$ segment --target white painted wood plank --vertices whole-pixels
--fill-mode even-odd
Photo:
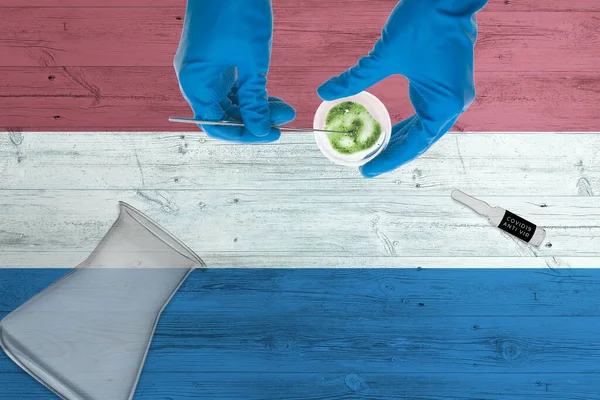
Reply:
[[[600,256],[600,203],[596,197],[483,197],[487,201],[504,207],[547,229],[547,242],[539,248],[527,246],[488,224],[486,220],[456,203],[448,196],[405,196],[398,198],[388,193],[336,193],[282,189],[277,191],[257,190],[253,191],[197,190],[175,191],[48,191],[14,190],[5,191],[0,201],[0,266],[13,266],[28,259],[14,254],[20,252],[31,258],[45,258],[50,253],[90,252],[103,236],[117,216],[117,201],[123,200],[144,212],[188,245],[210,264],[223,265],[219,258],[237,259],[236,266],[243,266],[247,256],[261,257],[272,266],[282,258],[323,257],[375,258],[380,257],[589,257]],[[37,265],[44,260],[30,262]]]
[[[561,269],[576,268],[600,268],[600,257],[550,257],[546,256],[532,257],[390,257],[315,256],[267,254],[263,255],[239,253],[205,253],[203,258],[209,268],[415,268],[433,269],[438,268],[521,268]],[[0,251],[1,268],[60,268],[71,269],[84,260],[90,253],[85,251],[69,251],[57,250],[55,251],[27,252],[23,251]]]
[[[395,196],[421,194],[447,194],[454,188],[460,188],[475,195],[576,196],[597,195],[600,191],[600,134],[522,134],[516,133],[494,134],[448,134],[423,156],[393,173],[371,180],[363,179],[356,170],[332,165],[319,153],[311,134],[287,134],[276,144],[256,146],[230,144],[206,138],[203,133],[12,133],[0,133],[0,189],[114,189],[233,189],[237,190],[294,188],[298,190],[331,190],[341,194],[357,192],[384,193]]]

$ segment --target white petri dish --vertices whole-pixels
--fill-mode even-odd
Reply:
[[[350,101],[363,105],[374,119],[381,125],[382,133],[376,143],[369,148],[353,154],[342,154],[335,150],[332,146],[327,133],[319,132],[315,132],[315,139],[318,147],[323,154],[332,162],[339,165],[353,167],[359,167],[369,162],[379,155],[387,146],[390,140],[392,127],[390,115],[384,104],[375,96],[367,92],[362,92],[356,95],[332,101],[325,101],[320,105],[315,114],[313,125],[313,129],[325,129],[327,115],[333,107],[343,102]]]

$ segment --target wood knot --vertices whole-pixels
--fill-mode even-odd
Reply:
[[[266,339],[266,346],[269,352],[275,354],[286,354],[293,353],[296,346],[294,338],[289,337],[271,336]]]
[[[453,128],[457,131],[461,132],[465,132],[465,128],[459,125],[460,124],[455,124]]]
[[[24,137],[23,133],[19,131],[9,130],[9,139],[13,144],[13,145],[18,147],[18,146],[22,144]]]
[[[586,178],[580,178],[576,185],[578,190],[578,195],[581,196],[594,196],[594,195],[591,184],[590,183]]]
[[[179,208],[175,201],[172,197],[168,192],[156,191],[154,192],[137,190],[136,194],[143,199],[149,202],[155,203],[160,206],[162,210],[168,213],[175,213],[179,211]]]
[[[48,77],[48,81],[49,80],[51,81],[55,79],[55,76],[53,75],[49,75]]]
[[[365,389],[366,387],[366,383],[364,379],[360,376],[357,374],[348,374],[344,379],[345,385],[351,390],[355,392],[359,392]]]
[[[394,282],[390,281],[384,281],[379,284],[380,291],[384,294],[392,295],[397,293],[398,292],[398,288],[397,286]]]
[[[498,339],[494,341],[495,350],[504,360],[511,361],[517,360],[523,358],[525,354],[524,344],[517,340],[511,339]]]

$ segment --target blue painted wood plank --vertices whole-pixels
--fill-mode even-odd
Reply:
[[[388,269],[207,269],[194,272],[164,312],[152,343],[136,396],[140,399],[180,399],[189,398],[236,399],[339,399],[379,398],[385,399],[426,398],[499,399],[503,398],[598,399],[600,364],[600,315],[597,304],[600,288],[600,269],[493,269],[434,269],[430,270]],[[35,270],[0,270],[0,318],[63,274],[66,270]],[[0,398],[54,398],[2,354],[0,358]]]
[[[600,316],[600,304],[596,301],[600,296],[600,269],[549,268],[542,269],[367,269],[232,269],[197,271],[185,282],[169,309],[183,311],[199,300],[205,309],[217,311],[222,307],[232,303],[237,304],[241,296],[259,304],[267,297],[285,305],[289,311],[302,312],[315,307],[314,303],[319,301],[339,307],[341,302],[349,309],[369,304],[374,314],[399,317],[418,316],[529,316]]]
[[[191,372],[155,374],[143,373],[133,400],[187,400],[192,399],[245,400],[385,400],[443,399],[448,400],[483,400],[528,399],[595,400],[599,399],[597,374],[575,374],[571,373],[555,374],[532,373],[514,374],[463,374],[450,372],[441,374],[408,374],[356,373],[352,372],[336,374],[307,373],[295,374],[274,373],[264,374],[250,372],[221,374]],[[0,389],[0,398],[4,400],[56,400],[56,396],[27,376],[12,373],[2,375],[2,385]]]
[[[240,304],[240,297],[261,303],[265,297],[287,304],[288,310],[299,312],[309,309],[316,300],[333,304],[343,301],[347,308],[369,303],[375,312],[397,317],[420,316],[546,316],[600,316],[600,269],[576,269],[572,268],[542,269],[286,269],[211,269],[194,271],[181,288],[168,308],[169,313],[202,309],[220,312],[221,308]],[[0,317],[9,312],[68,271],[64,269],[0,269]]]
[[[68,272],[70,270],[64,269],[39,269],[35,270],[29,269],[12,269],[0,268],[0,318],[2,318],[11,311],[19,306]]]
[[[350,313],[340,310],[339,314],[321,313],[316,308],[311,314],[295,315],[275,306],[261,315],[250,316],[231,312],[166,315],[156,333],[146,369],[152,372],[187,371],[191,369],[207,372],[252,371],[268,373],[274,371],[293,373],[312,371],[339,373],[348,370],[397,373],[422,372],[436,373],[449,371],[462,372],[600,372],[600,318],[570,317],[431,317],[398,319],[371,315],[367,305]]]

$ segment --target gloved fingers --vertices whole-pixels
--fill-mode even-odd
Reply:
[[[409,85],[409,97],[423,127],[423,135],[430,140],[436,140],[450,130],[460,115],[469,107],[475,96],[474,85],[463,87],[461,91],[457,88],[454,89],[441,83],[434,84],[430,83],[421,83],[413,80]]]
[[[364,177],[371,178],[394,170],[415,159],[425,152],[434,142],[429,140],[423,132],[423,127],[419,120],[418,116],[415,115],[394,126],[391,140],[387,148],[373,160],[360,168],[360,172]]]
[[[424,84],[418,85],[413,81],[409,86],[409,93],[412,104],[416,111],[416,115],[401,122],[393,128],[392,137],[388,146],[379,156],[361,168],[361,173],[366,177],[374,177],[398,168],[420,156],[427,150],[452,127],[459,117],[469,104],[469,100],[472,96],[467,90],[462,94],[455,94],[442,85],[430,86]]]
[[[179,80],[184,96],[190,105],[194,113],[194,118],[215,121],[226,120],[228,115],[222,106],[223,102],[227,101],[227,97],[235,83],[235,67],[231,66],[227,67],[208,66],[198,69],[198,63],[193,66],[183,68],[180,72]],[[220,138],[224,140],[235,141],[242,136],[242,132],[238,129],[228,127],[206,126],[197,125],[210,136]]]
[[[269,96],[268,100],[270,112],[271,125],[282,125],[290,122],[296,118],[296,110],[290,105],[281,99],[276,97]],[[235,104],[229,99],[222,101],[220,105],[227,115],[229,120],[242,121],[241,108]]]
[[[267,136],[271,134],[271,126],[270,111],[266,87],[266,73],[254,72],[250,72],[243,69],[238,69],[239,76],[238,79],[238,98],[242,119],[247,129],[254,135],[258,137]]]
[[[376,45],[373,51],[368,55],[361,58],[356,65],[347,70],[338,76],[331,78],[320,86],[317,91],[319,96],[324,100],[329,101],[351,96],[355,95],[369,88],[375,84],[390,76],[392,73],[386,63],[382,62],[380,55],[381,51],[377,49],[382,46],[380,39]]]
[[[226,98],[235,83],[235,69],[231,67],[219,66],[196,62],[182,67],[178,72],[180,87],[182,93],[192,109],[196,118],[207,119],[213,119],[215,113],[218,114],[219,102]]]
[[[416,113],[415,115],[405,119],[392,127],[391,142],[392,142],[396,140],[400,137],[401,137],[404,130],[407,125],[414,123],[417,117]]]
[[[237,77],[236,79],[227,98],[234,105],[239,107],[238,90],[239,88],[237,82]]]
[[[283,125],[288,123],[294,120],[296,116],[296,112],[294,108],[283,100],[279,98],[270,96],[269,98],[270,116],[272,125]]]
[[[235,100],[235,96],[234,98],[228,97],[220,103],[221,108],[223,109],[226,114],[226,119],[232,121],[238,122],[242,122],[241,111]]]
[[[234,143],[247,144],[261,144],[270,143],[276,141],[280,138],[280,131],[272,128],[267,135],[261,137],[257,137],[246,128],[244,127],[211,126],[205,125],[207,126],[200,126],[206,133],[210,137]]]
[[[260,137],[256,136],[245,127],[202,126],[202,128],[209,136],[220,139],[236,143],[258,144],[263,143],[269,143],[278,140],[281,134],[280,130],[271,128],[267,135]],[[281,99],[274,97],[269,97],[269,104],[271,120],[271,125],[279,125],[287,123],[294,119],[295,115],[295,110]],[[224,113],[223,120],[242,121],[241,109],[228,98],[219,103]]]
[[[250,134],[244,127],[233,127],[213,125],[199,125],[200,128],[210,137],[235,143],[247,143],[252,141],[255,136]],[[219,103],[218,108],[221,114],[218,118],[216,114],[211,115],[215,117],[210,120],[241,121],[241,116],[239,108],[231,102],[229,95]]]
[[[440,2],[436,5],[439,10],[446,11],[447,15],[458,16],[465,16],[472,15],[476,13],[482,9],[486,4],[489,0],[469,0],[471,1],[458,2],[454,1],[448,2]]]

